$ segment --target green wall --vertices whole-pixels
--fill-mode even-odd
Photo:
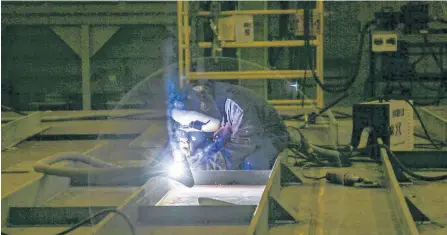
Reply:
[[[13,26],[7,27],[2,27],[2,104],[25,110],[36,107],[28,104],[35,102],[70,100],[72,104],[67,108],[76,109],[81,109],[81,81],[80,58],[48,27]],[[166,62],[166,49],[176,53],[176,28],[156,25],[127,26],[123,25],[115,34],[92,58],[92,89],[93,93],[92,104],[93,108],[106,108],[105,101],[117,101],[137,83],[161,68],[167,63],[171,63],[176,61],[175,55]],[[358,46],[360,28],[364,23],[372,18],[374,12],[385,6],[392,7],[398,9],[402,2],[337,2],[331,1],[325,3],[325,8],[328,14],[325,21],[324,54],[325,76],[327,80],[345,76],[349,74],[356,59],[355,56]],[[367,40],[363,49],[363,59],[361,64],[360,75],[353,88],[355,94],[341,104],[348,105],[362,101],[364,92],[363,88],[369,70],[367,52],[369,40]],[[420,64],[418,69],[422,71],[436,71],[432,58],[428,59]],[[441,8],[437,6],[438,2],[430,3],[433,14],[438,14]],[[335,99],[337,95],[325,94],[325,104]],[[287,63],[287,54],[285,53],[280,57],[281,63]],[[151,85],[153,87],[161,86],[161,80]],[[161,92],[158,88],[153,92]],[[428,93],[422,89],[420,93]],[[169,48],[168,42],[173,45]]]

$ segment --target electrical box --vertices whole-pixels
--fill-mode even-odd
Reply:
[[[234,16],[222,17],[218,19],[217,29],[218,35],[220,40],[225,41],[232,41],[244,43],[245,42],[254,42],[254,35],[253,16],[249,15],[232,15]]]
[[[357,104],[353,105],[353,132],[351,142],[353,146],[357,146],[360,140],[360,136],[364,128],[369,127],[373,127],[373,133],[369,140],[375,141],[378,138],[382,138],[385,144],[389,146],[392,151],[411,151],[414,147],[414,132],[413,111],[411,106],[405,100],[392,100],[384,102],[376,101]]]
[[[372,51],[375,52],[396,52],[397,50],[397,34],[396,32],[388,31],[376,31],[372,32],[372,41],[371,39],[372,47]]]

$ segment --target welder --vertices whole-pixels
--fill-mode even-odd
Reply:
[[[192,168],[204,170],[256,170],[271,169],[278,154],[287,147],[290,139],[286,126],[277,111],[261,97],[251,90],[230,84],[218,82],[204,82],[187,85],[170,96],[168,113],[171,120],[170,124],[171,144],[178,154],[185,156]]]

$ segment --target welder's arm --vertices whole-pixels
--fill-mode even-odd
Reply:
[[[245,157],[254,152],[260,143],[260,137],[263,133],[262,125],[256,114],[255,110],[246,109],[242,111],[240,108],[236,107],[232,109],[230,114],[229,112],[229,122],[231,129],[232,134],[229,139],[225,142],[220,151],[227,161],[227,169],[240,169],[244,161]]]

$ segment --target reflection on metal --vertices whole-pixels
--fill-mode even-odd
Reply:
[[[385,186],[390,190],[389,199],[392,204],[396,210],[396,217],[397,221],[401,226],[401,230],[402,234],[414,235],[418,235],[419,233],[413,219],[398,182],[395,175],[391,162],[385,149],[381,147],[380,152],[381,158],[383,165],[385,180]],[[382,139],[378,138],[377,141],[379,145],[384,143]]]
[[[41,119],[42,113],[40,112],[36,112],[2,125],[1,130],[1,149],[2,151],[10,147],[12,147],[28,138],[37,134],[45,130],[41,123]]]
[[[203,79],[215,79],[219,80],[230,79],[242,80],[247,79],[291,79],[302,78],[306,74],[311,74],[309,70],[304,73],[304,70],[268,71],[241,71],[219,72],[191,72],[190,62],[191,54],[191,39],[190,35],[189,14],[201,17],[211,16],[216,17],[242,15],[270,15],[293,14],[304,14],[304,9],[274,10],[249,10],[223,11],[216,15],[211,12],[204,12],[190,13],[188,9],[189,2],[185,1],[178,1],[178,29],[179,51],[179,73],[181,80],[181,86],[190,80]],[[314,22],[318,23],[318,30],[315,40],[311,40],[311,45],[316,46],[316,74],[323,83],[323,34],[324,14],[323,1],[317,1],[316,7],[313,11],[313,15],[317,17]],[[219,43],[222,48],[246,48],[291,47],[304,46],[304,41],[296,40],[285,40],[283,41],[274,41],[270,42],[266,41],[240,42],[228,42],[222,41]],[[317,86],[315,102],[318,107],[323,107],[323,93],[321,88]],[[208,42],[198,42],[199,48],[212,48],[214,43]]]
[[[150,125],[139,137],[132,141],[129,145],[129,147],[134,148],[162,148],[168,138],[167,137],[167,133],[166,122],[164,121],[152,121]]]

